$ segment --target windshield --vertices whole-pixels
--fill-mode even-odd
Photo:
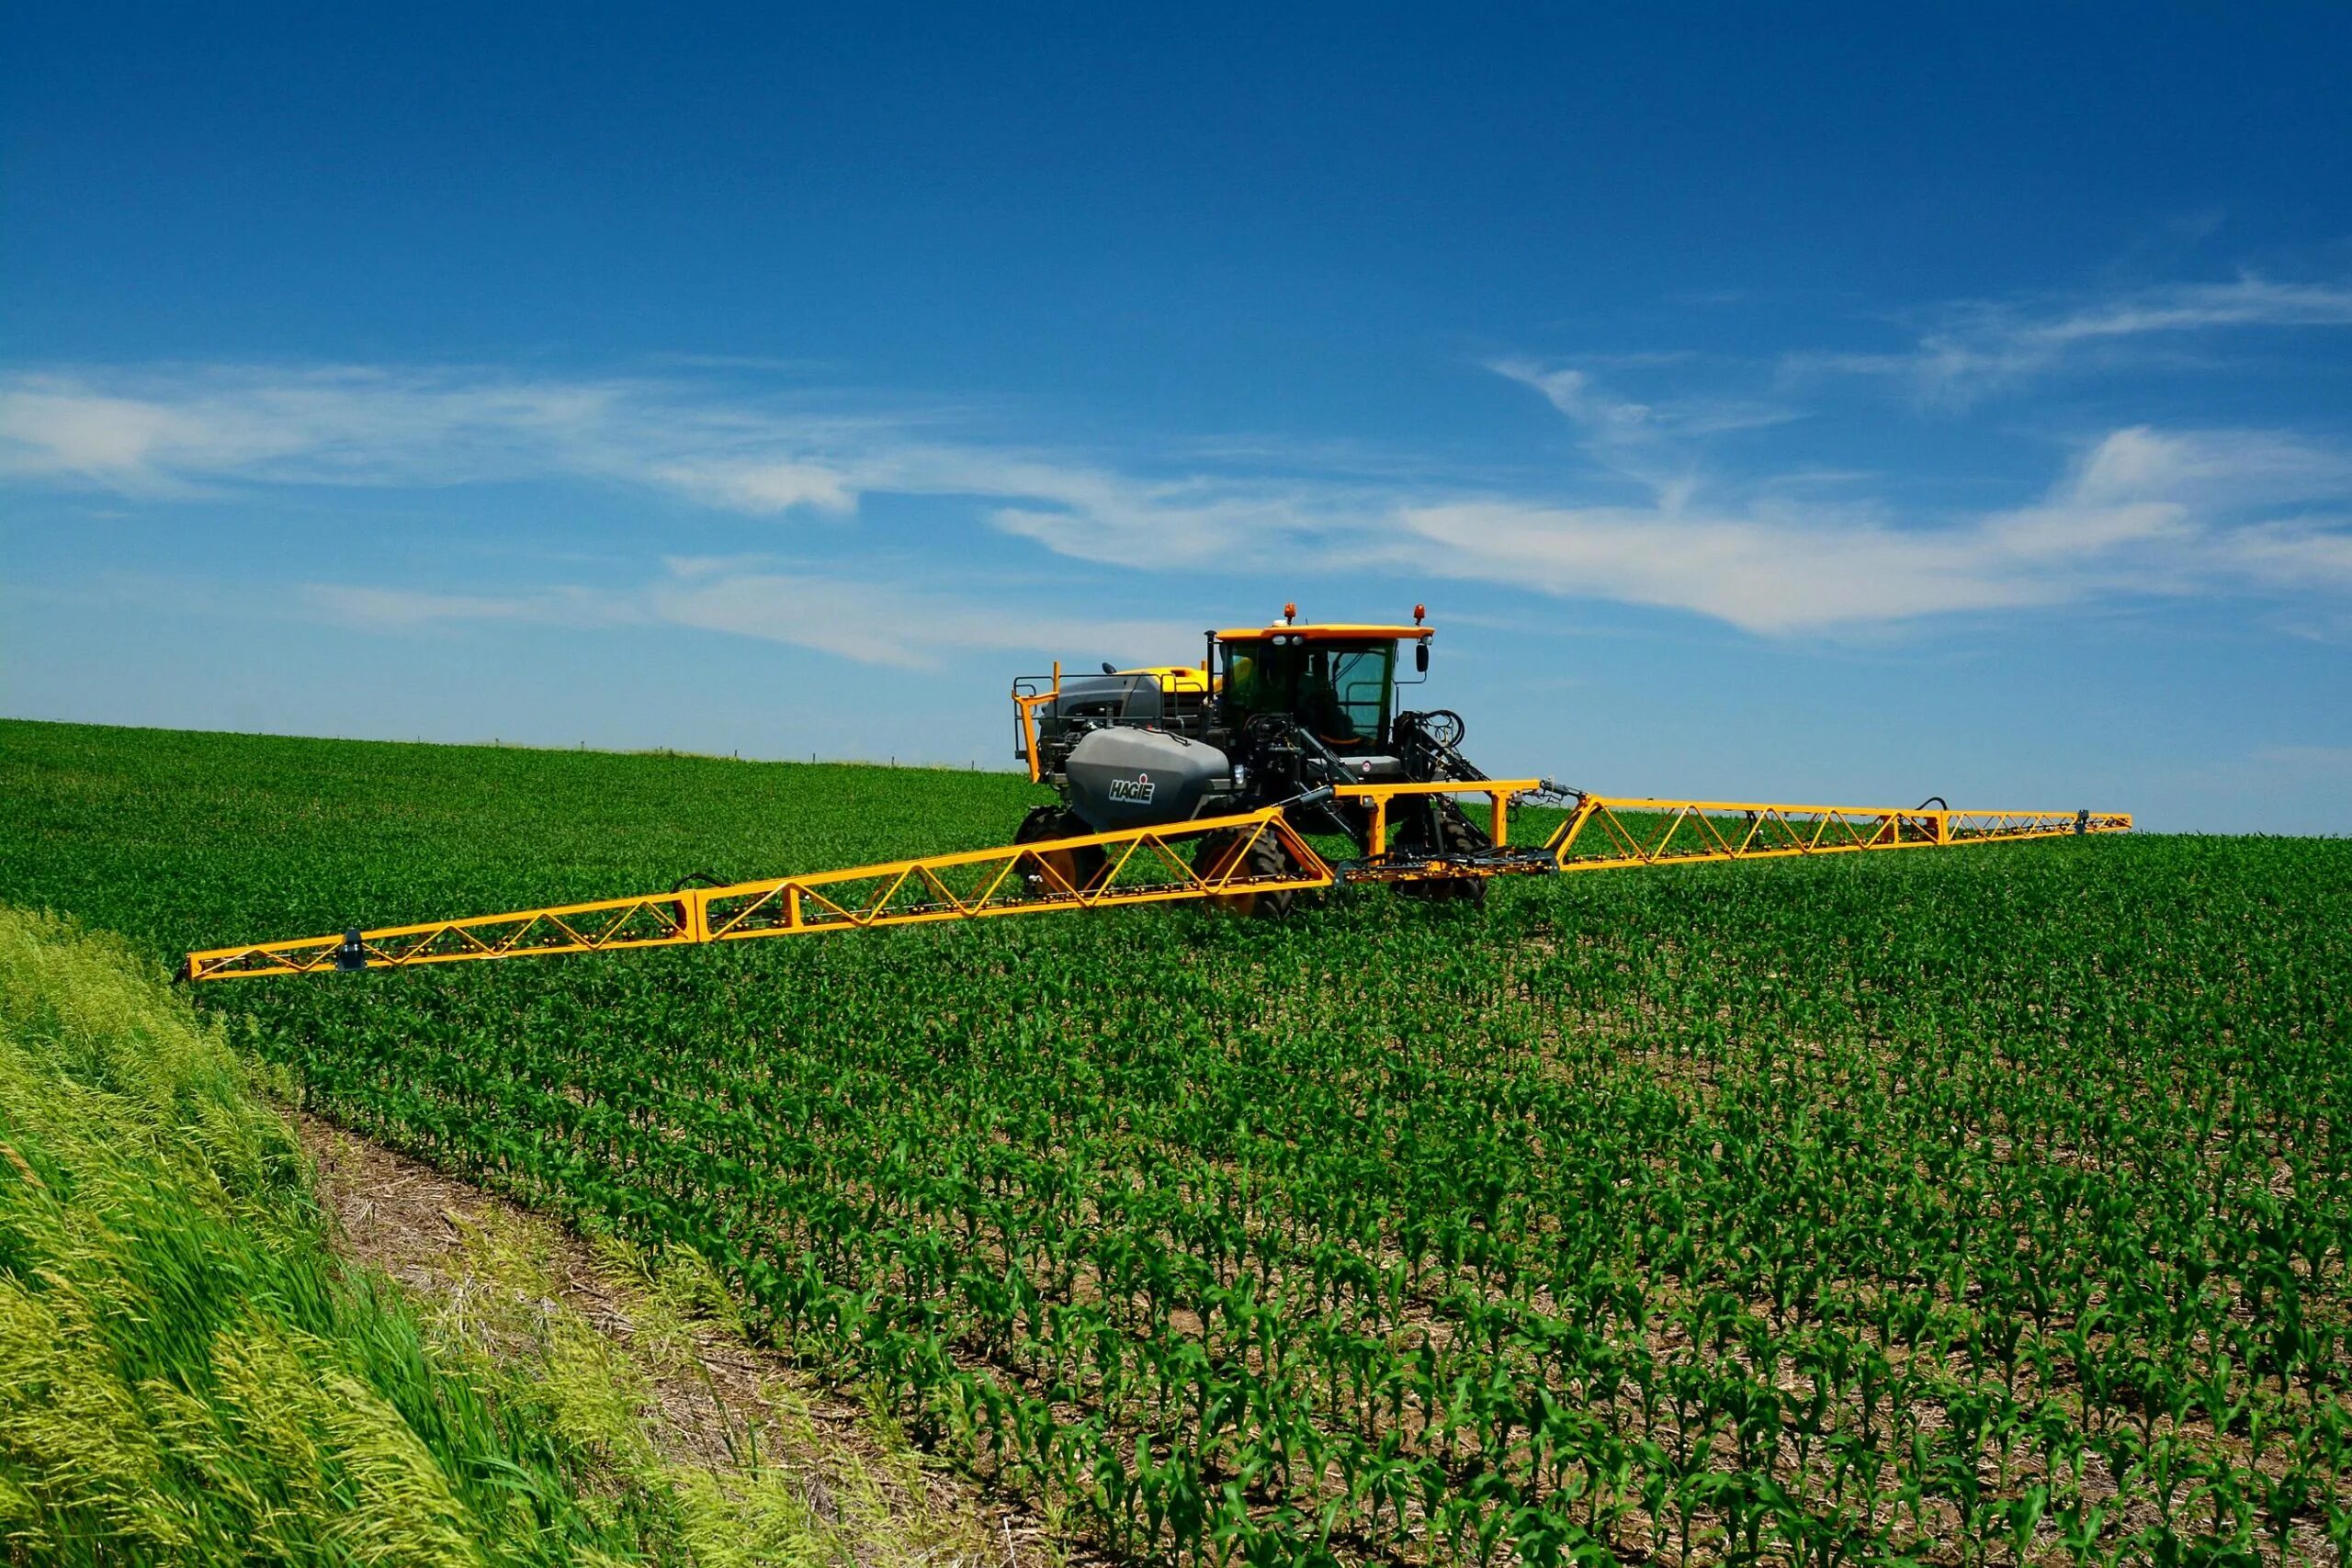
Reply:
[[[1388,641],[1361,643],[1306,642],[1281,645],[1261,641],[1229,646],[1229,694],[1245,716],[1275,712],[1295,717],[1334,750],[1363,749],[1385,745],[1393,689],[1395,643]]]

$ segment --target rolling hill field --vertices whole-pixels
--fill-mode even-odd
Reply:
[[[923,1439],[1117,1555],[1192,1562],[2345,1562],[2352,1529],[2352,841],[2124,837],[1504,882],[1483,909],[1408,902],[1374,889],[1269,924],[1176,907],[608,955],[207,984],[196,1001],[336,1121],[487,1185],[712,1260],[767,1331],[810,1364],[867,1383]],[[1007,775],[116,730],[0,722],[0,902],[119,931],[164,968],[190,948],[663,888],[689,872],[732,879],[1001,842],[1042,792]]]

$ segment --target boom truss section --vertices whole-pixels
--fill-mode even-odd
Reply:
[[[1541,849],[1507,850],[1508,803],[1523,794],[1557,795],[1538,780],[1484,780],[1431,784],[1355,784],[1330,791],[1375,813],[1375,845],[1385,839],[1386,809],[1396,797],[1432,794],[1487,796],[1493,846],[1472,854],[1401,859],[1384,854],[1335,867],[1286,819],[1283,807],[799,875],[615,898],[190,953],[183,976],[204,981],[687,945],[1048,912],[1329,889],[1343,883],[1489,876],[1944,847],[2131,829],[2130,814],[1839,807],[1574,795],[1575,807]]]
[[[194,981],[413,966],[515,957],[686,945],[1076,909],[1328,888],[1335,884],[1331,866],[1273,808],[1184,823],[908,860],[811,874],[670,892],[190,953],[184,974]],[[1251,849],[1269,837],[1280,847],[1288,868],[1281,874],[1250,873]],[[1200,848],[1214,836],[1220,846],[1205,871],[1196,867]]]
[[[1865,851],[1939,847],[2131,830],[2133,818],[2126,813],[1987,811],[1661,799],[1585,795],[1544,846],[1561,871],[1611,869],[1713,861],[1758,860]]]

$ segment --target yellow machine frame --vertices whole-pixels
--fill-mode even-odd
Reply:
[[[1388,803],[1398,796],[1456,795],[1485,795],[1490,801],[1490,840],[1497,847],[1506,846],[1509,807],[1511,799],[1543,786],[1540,779],[1419,782],[1365,784],[1333,786],[1336,797],[1367,802],[1373,810],[1368,852],[1375,857],[1387,853]]]
[[[1034,784],[1042,782],[1043,776],[1039,764],[1035,711],[1037,706],[1055,701],[1061,694],[1061,667],[1059,660],[1052,664],[1051,686],[1042,692],[1023,693],[1018,683],[1012,693],[1022,733],[1021,757],[1026,761],[1030,782]]]
[[[323,970],[403,967],[510,957],[684,945],[1043,912],[1331,887],[1334,871],[1274,807],[1249,813],[996,849],[925,857],[798,876],[741,883],[191,953],[184,973],[197,980],[314,973]],[[1237,834],[1241,852],[1219,857],[1225,869],[1212,875],[1199,872],[1178,849],[1215,833]],[[1279,841],[1296,870],[1286,876],[1250,875],[1244,869],[1249,847],[1268,834]],[[1091,848],[1102,852],[1102,865],[1078,885],[1069,880],[1057,852]]]
[[[1983,811],[1677,800],[1585,795],[1536,855],[1503,866],[1437,863],[1400,874],[1371,866],[1348,874],[1330,865],[1275,807],[1176,824],[891,862],[849,869],[190,953],[184,974],[202,981],[707,943],[1015,915],[1330,888],[1344,881],[1585,870],[1962,845],[2131,829],[2133,818],[2123,813]],[[1385,852],[1387,803],[1399,795],[1487,795],[1495,846],[1505,845],[1509,804],[1539,780],[1338,785],[1334,795],[1372,804],[1374,854]],[[1180,849],[1218,833],[1239,835],[1238,852],[1215,857],[1224,870],[1204,874]],[[1247,849],[1271,834],[1295,869],[1281,875],[1246,875]],[[1068,851],[1099,850],[1102,866],[1077,884],[1064,871]]]
[[[1200,899],[1252,905],[1255,894],[1323,890],[1346,883],[1425,881],[1959,845],[2132,829],[2129,813],[1955,811],[1937,801],[1913,809],[1602,796],[1563,790],[1540,779],[1333,784],[1326,795],[1370,807],[1365,858],[1328,863],[1276,807],[1225,816],[780,878],[650,894],[190,953],[183,975],[201,981],[726,942],[1044,912]],[[1389,852],[1389,807],[1401,797],[1486,795],[1489,806],[1489,847],[1472,856]],[[1210,633],[1217,640],[1383,638],[1424,641],[1432,635],[1415,605],[1413,625],[1295,624],[1295,604],[1286,604],[1282,624]],[[1542,848],[1507,851],[1510,806],[1528,795],[1576,803]],[[1035,711],[1063,693],[1059,660],[1045,691],[1024,677],[1012,691],[1031,782],[1041,782]],[[1157,678],[1172,690],[1210,693],[1216,679],[1206,661],[1199,667],[1155,666],[1113,673]],[[1250,852],[1271,835],[1288,870],[1249,874]],[[1215,854],[1200,853],[1211,835],[1227,835]],[[1092,869],[1073,882],[1080,851]]]
[[[1766,859],[1875,850],[1938,847],[2131,830],[2133,819],[2129,813],[1987,811],[1683,800],[1586,795],[1544,846],[1561,871],[1620,868],[1710,861]],[[1586,846],[1589,829],[1600,843]]]

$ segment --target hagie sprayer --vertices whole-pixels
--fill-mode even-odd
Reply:
[[[1407,897],[1478,902],[1496,876],[1959,845],[2130,829],[2128,813],[1952,810],[1938,798],[1913,808],[1608,797],[1532,778],[1490,779],[1463,755],[1464,721],[1448,709],[1398,710],[1397,696],[1427,675],[1432,633],[1417,605],[1411,625],[1305,624],[1289,604],[1278,624],[1208,632],[1202,662],[1023,678],[1013,684],[1017,755],[1061,800],[1032,809],[1008,846],[726,886],[685,886],[634,897],[191,953],[183,975],[197,981],[673,945],[1193,899],[1265,918],[1287,914],[1298,899],[1348,885],[1387,883]],[[1565,807],[1567,815],[1539,846],[1508,843],[1511,807],[1529,801]]]

